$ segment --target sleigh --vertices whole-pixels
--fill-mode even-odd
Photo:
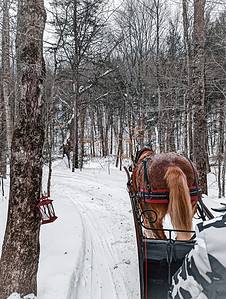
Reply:
[[[191,250],[194,246],[195,240],[194,232],[192,230],[192,221],[195,214],[204,220],[213,218],[212,214],[204,204],[202,200],[202,193],[198,183],[198,173],[193,162],[188,158],[182,156],[176,153],[167,153],[155,154],[151,148],[144,148],[137,152],[131,177],[127,168],[124,168],[127,174],[127,186],[131,201],[136,232],[139,264],[140,284],[140,289],[141,299],[165,299],[170,298],[170,293],[172,278],[175,273],[183,263],[185,257]],[[167,213],[170,217],[174,229],[163,229],[163,220]]]
[[[181,266],[185,257],[190,251],[194,247],[195,241],[194,239],[187,241],[183,241],[175,240],[173,237],[176,231],[172,229],[164,229],[164,231],[168,237],[164,240],[160,239],[154,239],[146,238],[144,234],[145,229],[142,218],[142,213],[140,212],[138,200],[135,196],[130,196],[134,219],[136,234],[139,266],[140,286],[140,299],[165,299],[170,298],[170,293],[172,278],[175,273]],[[206,219],[212,218],[212,214],[210,212],[205,206],[202,201],[200,201],[198,210],[201,218]],[[196,232],[192,231],[193,235]]]
[[[144,236],[144,229],[142,219],[137,200],[135,197],[131,197],[131,202],[133,213],[136,233],[139,265],[140,287],[140,299],[165,299],[169,298],[169,295],[172,277],[182,264],[185,256],[193,247],[195,241],[179,241],[173,240],[172,236],[175,231],[170,229],[166,229],[164,230],[168,237],[166,240],[154,239],[149,239]]]

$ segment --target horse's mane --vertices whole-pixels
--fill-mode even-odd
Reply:
[[[146,152],[148,152],[153,153],[153,152],[152,148],[146,147],[143,148],[139,151],[136,152],[136,154],[134,162],[135,166],[137,164],[141,156]]]

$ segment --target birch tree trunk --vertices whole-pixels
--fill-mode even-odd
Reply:
[[[6,299],[13,291],[23,295],[32,293],[37,294],[37,274],[40,248],[39,243],[40,217],[36,206],[40,193],[42,173],[42,150],[44,138],[44,130],[42,110],[44,100],[43,99],[44,62],[43,59],[43,34],[46,17],[43,0],[18,0],[17,29],[17,53],[18,89],[20,97],[18,99],[18,113],[13,135],[11,153],[11,165],[10,184],[9,207],[7,224],[0,263],[0,299]]]
[[[194,159],[197,166],[198,172],[199,170],[200,185],[203,193],[207,194],[207,161],[206,163],[207,153],[206,141],[207,127],[205,105],[205,55],[204,51],[205,35],[205,25],[204,16],[205,4],[205,0],[194,0],[194,51],[193,74],[193,139]]]

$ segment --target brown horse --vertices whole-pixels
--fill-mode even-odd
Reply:
[[[197,185],[197,171],[192,163],[181,155],[174,153],[169,153],[155,154],[151,149],[145,148],[136,156],[135,166],[132,175],[132,192],[138,196],[140,204],[140,208],[145,218],[143,219],[145,227],[159,229],[161,230],[145,230],[146,237],[165,239],[166,236],[163,230],[163,220],[167,212],[170,216],[172,225],[177,230],[192,231],[192,219],[196,211],[198,201],[200,192]],[[192,233],[181,232],[177,232],[177,240],[187,240],[191,238]],[[153,216],[157,218],[154,223]]]

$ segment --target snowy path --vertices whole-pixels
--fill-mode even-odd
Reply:
[[[139,299],[139,287],[135,235],[129,198],[126,189],[126,175],[112,168],[110,176],[107,169],[97,168],[87,169],[72,174],[62,162],[55,166],[53,173],[52,196],[54,200],[56,213],[60,217],[53,225],[43,226],[41,244],[47,244],[49,235],[53,234],[53,241],[47,251],[61,251],[65,253],[65,262],[69,263],[67,269],[72,273],[60,273],[60,265],[53,264],[49,267],[50,261],[45,258],[45,248],[41,247],[42,256],[40,260],[39,283],[40,281],[39,299],[50,299],[55,298],[64,299]],[[54,291],[54,286],[48,287],[46,279],[52,275],[60,283],[60,279],[64,280],[65,287],[58,292]],[[69,238],[74,235],[74,240],[67,240],[64,234],[68,234]],[[66,226],[62,232],[62,225]],[[50,292],[45,292],[47,287]],[[53,229],[52,233],[48,230]],[[46,271],[47,267],[51,269]],[[63,245],[60,240],[63,240]]]
[[[139,299],[139,286],[138,269],[135,234],[130,202],[126,189],[126,174],[111,166],[110,175],[109,174],[109,165],[102,161],[90,164],[85,170],[72,173],[65,165],[64,161],[60,160],[54,163],[52,182],[52,192],[51,197],[54,201],[54,205],[58,219],[54,223],[42,226],[40,239],[41,245],[41,251],[38,278],[38,299]],[[219,202],[226,199],[217,200],[217,190],[216,175],[212,173],[209,177],[209,197],[204,199],[209,208],[220,206]],[[4,234],[4,230],[7,212],[7,199],[0,199],[0,250]],[[7,189],[9,185],[8,179],[5,185]]]

